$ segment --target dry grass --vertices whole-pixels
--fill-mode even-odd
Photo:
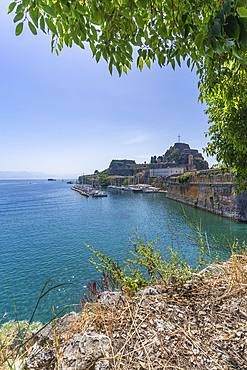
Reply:
[[[247,369],[247,256],[232,256],[228,262],[223,264],[218,272],[199,275],[182,286],[175,282],[154,286],[160,294],[153,296],[146,296],[126,297],[124,304],[117,306],[104,306],[96,302],[86,305],[82,311],[78,320],[73,323],[67,332],[60,333],[57,337],[57,353],[59,358],[59,347],[62,342],[66,341],[76,333],[92,331],[106,335],[111,339],[112,347],[109,359],[111,369],[118,370],[123,369],[127,370],[200,369],[235,369],[242,370]],[[54,359],[51,369],[56,367],[56,359]],[[2,352],[1,358],[7,355]]]
[[[82,313],[78,326],[73,329],[87,331],[93,330],[108,336],[112,339],[112,356],[110,360],[112,369],[227,369],[247,369],[247,257],[234,256],[222,267],[221,271],[204,277],[197,277],[182,287],[178,284],[168,284],[155,287],[161,293],[157,296],[139,296],[126,299],[124,306],[109,308],[96,304],[88,305]]]

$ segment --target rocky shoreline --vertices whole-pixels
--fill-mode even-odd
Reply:
[[[34,336],[24,357],[15,361],[14,370],[26,369],[33,370],[45,369],[78,370],[99,370],[122,369],[150,370],[173,369],[207,369],[211,370],[224,369],[236,369],[243,370],[247,369],[247,256],[232,256],[228,262],[211,265],[182,285],[174,278],[167,283],[148,287],[138,293],[134,298],[120,292],[103,292],[93,304],[86,304],[81,313],[72,312],[48,325]]]

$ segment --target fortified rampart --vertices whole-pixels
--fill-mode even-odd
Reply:
[[[168,198],[172,199],[197,208],[229,218],[236,220],[236,221],[247,222],[247,193],[241,194],[234,194],[235,188],[233,181],[233,176],[230,174],[222,174],[218,171],[201,171],[201,172],[188,178],[184,175],[176,178],[171,178],[168,186],[167,197]]]

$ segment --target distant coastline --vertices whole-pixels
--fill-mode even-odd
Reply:
[[[33,173],[25,171],[0,171],[0,179],[46,179],[53,176],[40,172],[33,172]],[[56,177],[55,175],[54,177]]]

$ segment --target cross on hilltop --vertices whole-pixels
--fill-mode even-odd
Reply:
[[[180,139],[181,137],[179,133],[178,138],[178,143],[180,143]]]

